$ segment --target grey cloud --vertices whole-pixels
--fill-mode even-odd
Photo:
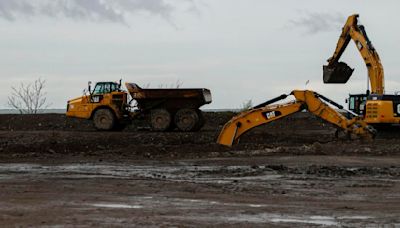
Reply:
[[[82,20],[100,22],[106,22],[125,23],[126,16],[140,12],[146,12],[160,17],[170,22],[171,22],[171,15],[176,7],[164,0],[0,0],[0,18],[10,21],[13,21],[22,18],[31,18],[37,16],[46,16],[55,18],[62,17],[77,20]],[[191,3],[190,0],[180,0]]]
[[[24,14],[25,15],[30,16],[34,14],[34,9],[30,2],[22,0],[1,0],[0,3],[0,17],[5,19],[11,21],[15,20],[15,12],[19,12]]]
[[[301,12],[302,16],[298,18],[290,20],[287,27],[291,29],[296,28],[303,30],[307,34],[318,34],[316,33],[331,31],[341,27],[345,22],[346,18],[342,14],[338,13],[326,13],[306,12]]]

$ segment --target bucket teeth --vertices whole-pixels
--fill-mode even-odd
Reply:
[[[348,81],[354,70],[355,69],[350,68],[347,64],[343,62],[339,62],[333,66],[323,66],[323,79],[324,83],[345,83]]]

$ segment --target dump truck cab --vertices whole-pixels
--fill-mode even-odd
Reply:
[[[121,84],[114,82],[97,82],[92,91],[91,84],[89,81],[87,92],[85,89],[83,96],[73,99],[68,101],[66,115],[70,117],[74,117],[86,119],[94,119],[95,127],[101,130],[109,130],[117,126],[117,120],[121,120],[128,114],[127,103],[127,92],[121,90]]]
[[[90,94],[90,101],[93,105],[94,110],[104,107],[111,108],[118,119],[122,117],[127,114],[127,92],[120,89],[122,84],[114,82],[97,82],[93,90]],[[93,118],[93,113],[92,116]]]

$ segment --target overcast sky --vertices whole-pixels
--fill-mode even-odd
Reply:
[[[205,108],[239,108],[243,102],[250,99],[256,104],[295,89],[313,89],[341,103],[349,93],[365,92],[367,84],[367,70],[352,42],[342,59],[356,69],[352,77],[346,85],[327,85],[322,83],[322,66],[333,52],[342,26],[349,15],[359,12],[361,21],[365,26],[369,36],[380,55],[385,71],[387,93],[400,90],[400,60],[398,54],[400,48],[397,43],[400,39],[399,15],[400,2],[395,0],[370,0],[366,1],[354,0],[327,1],[321,0],[161,0],[0,0],[0,75],[1,86],[0,107],[7,108],[7,97],[11,91],[11,86],[41,78],[46,79],[48,98],[54,108],[65,108],[67,100],[81,95],[88,81],[117,81],[121,78],[125,81],[154,86],[174,84],[178,80],[183,82],[183,87],[204,87],[212,90],[213,103]],[[311,81],[306,87],[306,80]]]

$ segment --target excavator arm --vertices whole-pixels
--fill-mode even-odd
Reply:
[[[230,120],[223,128],[218,138],[218,143],[223,145],[230,146],[239,142],[239,139],[243,134],[256,127],[282,118],[303,110],[307,110],[311,113],[329,122],[342,129],[347,133],[366,138],[371,138],[375,135],[375,130],[357,117],[352,119],[348,119],[327,104],[328,103],[339,107],[339,105],[325,97],[315,92],[307,90],[295,90],[290,93],[295,97],[294,101],[282,104],[274,105],[270,104],[277,101],[280,99],[284,99],[289,95],[284,95],[266,102],[250,110],[241,113]]]
[[[289,103],[277,106],[267,106],[263,108],[253,109],[244,112],[236,116],[227,123],[225,125],[220,134],[218,139],[218,143],[223,145],[230,146],[239,142],[239,137],[251,129],[261,125],[266,124],[292,114],[300,111],[304,109],[303,104],[300,102]]]
[[[342,29],[342,32],[340,36],[333,56],[328,59],[328,64],[323,67],[323,75],[324,83],[346,83],[354,71],[345,63],[338,61],[352,39],[354,41],[368,69],[368,74],[371,86],[371,93],[380,95],[384,93],[384,71],[379,56],[368,37],[365,30],[364,26],[358,24],[358,15],[356,14],[349,17],[346,23]]]

